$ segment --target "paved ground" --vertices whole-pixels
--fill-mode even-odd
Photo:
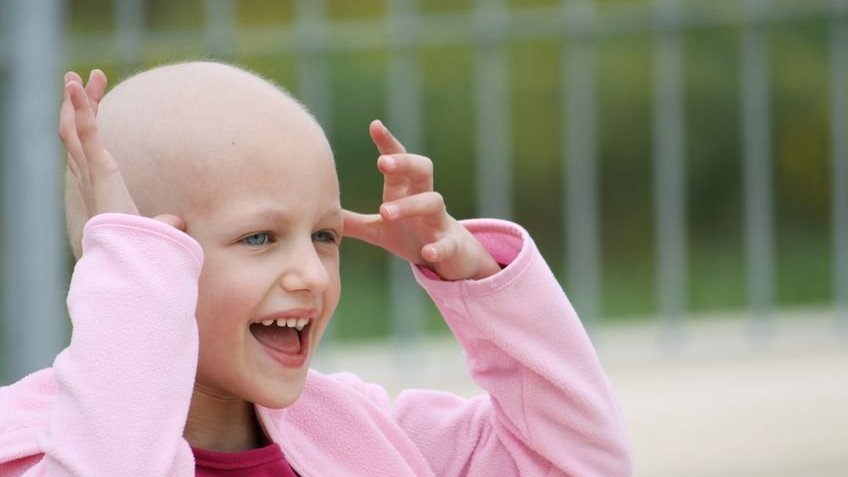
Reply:
[[[744,320],[709,318],[695,320],[684,333],[665,341],[655,326],[643,325],[602,329],[595,337],[600,353],[621,402],[631,432],[637,459],[636,477],[848,477],[848,333],[833,326],[833,320],[820,313],[805,315],[797,313],[788,318],[778,318],[771,326],[753,332]],[[478,392],[463,370],[461,354],[451,339],[437,339],[412,347],[383,342],[341,346],[329,353],[326,348],[318,367],[347,369],[386,386],[392,394],[405,387],[435,387],[468,395]],[[686,343],[676,348],[663,343]]]

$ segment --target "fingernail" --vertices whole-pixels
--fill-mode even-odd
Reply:
[[[395,166],[396,162],[394,158],[390,156],[381,156],[383,161],[384,167],[391,169]]]
[[[382,207],[383,213],[387,218],[391,218],[395,216],[396,212],[396,208],[393,206],[385,204],[383,204]]]
[[[70,77],[70,73],[65,73],[64,78],[64,83],[66,86],[69,82]]]

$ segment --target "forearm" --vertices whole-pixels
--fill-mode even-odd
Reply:
[[[468,222],[478,237],[492,252],[498,262],[508,264],[505,270],[486,280],[464,282],[452,285],[419,276],[466,351],[471,372],[476,382],[489,392],[491,404],[492,431],[502,434],[498,438],[510,452],[538,455],[550,462],[550,475],[610,476],[629,475],[631,462],[629,442],[618,406],[592,346],[574,310],[528,236],[516,226],[502,222]]]
[[[109,214],[95,217],[87,225],[84,238],[84,253],[74,272],[68,302],[73,325],[72,344],[55,359],[54,370],[59,387],[59,395],[53,406],[44,445],[48,475],[59,474],[60,468],[73,475],[167,475],[188,451],[182,435],[192,391],[198,343],[194,313],[202,255],[199,246],[176,230],[154,220],[122,215]]]

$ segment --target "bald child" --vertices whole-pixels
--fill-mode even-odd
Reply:
[[[359,214],[342,209],[332,151],[319,124],[299,102],[275,84],[230,64],[194,62],[157,67],[126,79],[104,96],[107,78],[95,70],[85,86],[77,74],[66,74],[64,99],[60,113],[60,135],[68,152],[66,204],[69,237],[77,261],[67,299],[73,327],[71,342],[51,366],[0,390],[0,475],[141,476],[629,476],[631,451],[619,408],[579,319],[525,230],[510,222],[486,219],[458,222],[447,213],[442,197],[433,190],[433,164],[428,158],[410,152],[377,120],[368,129],[378,151],[377,168],[384,175],[383,201],[376,214]],[[418,282],[428,292],[465,351],[472,376],[487,393],[471,400],[431,390],[405,391],[392,401],[383,389],[346,373],[323,375],[308,366],[340,298],[339,245],[343,236],[363,240],[408,260]]]

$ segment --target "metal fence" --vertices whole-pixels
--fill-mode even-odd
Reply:
[[[65,340],[65,329],[58,328],[54,317],[63,315],[64,265],[59,189],[59,170],[42,159],[61,155],[55,133],[56,81],[69,58],[78,63],[118,62],[130,69],[142,62],[147,51],[167,51],[170,57],[196,53],[197,38],[203,38],[206,52],[224,58],[242,55],[288,55],[297,58],[297,93],[330,132],[332,103],[327,52],[388,51],[387,88],[388,121],[413,151],[421,149],[422,117],[419,50],[434,46],[473,45],[476,152],[476,189],[479,215],[511,218],[514,201],[513,185],[508,45],[525,40],[548,39],[563,42],[562,68],[563,212],[567,232],[562,243],[570,282],[569,293],[591,329],[598,322],[601,270],[597,114],[598,94],[594,68],[599,39],[636,32],[653,34],[653,165],[659,313],[674,343],[684,328],[687,305],[687,227],[685,163],[684,32],[700,28],[731,26],[741,28],[741,119],[743,140],[745,249],[749,306],[755,330],[766,331],[775,298],[775,208],[772,191],[768,25],[805,18],[830,19],[830,116],[833,190],[832,217],[835,292],[840,323],[848,324],[848,46],[848,0],[718,0],[707,2],[656,0],[645,3],[594,3],[590,0],[566,0],[550,6],[522,7],[504,0],[473,0],[467,11],[447,14],[419,14],[416,0],[386,0],[386,17],[374,19],[329,20],[325,0],[294,0],[295,20],[288,24],[245,28],[236,22],[236,0],[205,0],[203,28],[164,32],[145,31],[144,0],[114,0],[114,31],[69,37],[64,34],[63,4],[57,0],[4,0],[2,13],[4,34],[0,46],[0,65],[5,82],[3,128],[3,231],[6,379],[15,379],[40,366],[48,365]],[[402,344],[420,335],[423,323],[422,298],[403,263],[393,262],[390,277],[394,328]]]

